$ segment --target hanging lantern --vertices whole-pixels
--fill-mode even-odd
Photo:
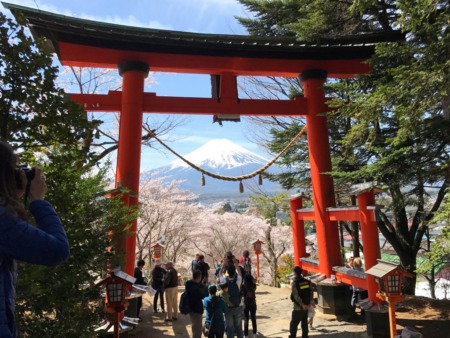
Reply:
[[[203,174],[202,173],[201,182],[201,186],[205,186],[205,178]]]
[[[244,192],[244,187],[242,181],[243,180],[240,180],[239,187],[239,192],[242,193]]]
[[[258,181],[258,185],[263,185],[263,181],[262,176],[263,175],[259,174]]]

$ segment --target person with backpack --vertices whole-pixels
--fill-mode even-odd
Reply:
[[[244,250],[242,256],[240,257],[239,264],[243,269],[244,273],[244,276],[248,274],[251,274],[251,266],[252,262],[250,257],[250,254],[248,250]]]
[[[310,282],[303,277],[301,267],[295,266],[293,270],[294,274],[294,280],[291,285],[291,299],[293,303],[293,307],[292,316],[290,323],[290,334],[289,338],[296,338],[299,323],[301,323],[302,333],[302,338],[308,338],[308,310],[310,306],[312,298],[312,294],[310,284]]]
[[[241,272],[239,268],[239,261],[236,259],[234,259],[234,265],[231,264],[231,261],[227,264],[226,273],[221,275],[220,279],[220,283],[227,283],[229,296],[232,306],[228,308],[228,312],[225,314],[226,324],[226,334],[227,338],[233,338],[235,334],[239,338],[243,338],[242,321],[242,317],[243,313],[240,305],[241,303],[242,295],[240,290],[242,279]]]
[[[206,286],[202,282],[202,272],[199,270],[194,270],[192,277],[192,279],[187,281],[185,285],[185,291],[187,296],[190,309],[189,314],[192,325],[192,338],[201,338],[202,332],[202,326],[203,304],[203,298],[207,296],[208,292]]]
[[[256,301],[256,288],[257,286],[253,277],[251,274],[247,274],[244,278],[243,285],[242,283],[241,290],[242,294],[244,303],[244,338],[248,337],[249,321],[251,317],[253,333],[253,338],[257,338],[257,333],[256,312],[257,308]]]
[[[208,288],[209,296],[203,299],[203,305],[206,311],[205,326],[208,331],[207,338],[223,338],[225,330],[225,326],[224,315],[228,310],[224,300],[220,297],[216,297],[217,289],[217,285],[210,285]]]

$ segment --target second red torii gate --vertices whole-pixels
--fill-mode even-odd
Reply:
[[[326,40],[322,40],[322,44],[300,42],[290,38],[273,38],[187,33],[121,26],[64,16],[11,4],[3,4],[16,16],[23,12],[34,38],[45,38],[49,49],[57,54],[63,65],[84,67],[117,68],[123,79],[122,91],[111,92],[106,95],[88,95],[72,94],[70,98],[84,105],[87,111],[113,111],[121,113],[120,120],[116,184],[120,183],[134,193],[126,198],[129,205],[138,204],[142,122],[144,112],[180,114],[224,114],[284,116],[306,115],[313,192],[314,216],[317,232],[326,244],[319,253],[321,271],[328,276],[332,273],[332,267],[341,264],[338,230],[334,220],[328,217],[327,208],[335,207],[333,182],[330,176],[322,173],[331,172],[331,164],[326,113],[327,109],[323,86],[327,77],[344,78],[371,71],[365,61],[373,55],[375,42],[399,40],[399,34],[384,34],[356,36]],[[150,71],[206,74],[220,78],[219,97],[206,98],[157,97],[154,93],[144,93],[144,81]],[[256,100],[239,98],[236,83],[237,76],[271,76],[300,77],[304,88],[304,97],[293,100]],[[133,274],[136,245],[136,221],[129,230],[133,233],[120,245],[127,253],[125,272]]]

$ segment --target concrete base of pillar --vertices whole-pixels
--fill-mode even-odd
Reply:
[[[390,337],[390,331],[389,314],[387,308],[383,307],[382,306],[380,310],[376,305],[369,309],[365,311],[367,327],[367,336],[373,338],[381,338]]]
[[[335,315],[339,319],[346,320],[354,316],[354,310],[351,304],[351,300],[352,292],[349,285],[341,283],[337,284],[325,283],[319,283],[316,285],[318,297],[318,310],[324,314]]]

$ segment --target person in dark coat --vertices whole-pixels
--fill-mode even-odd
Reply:
[[[203,304],[203,298],[207,296],[208,292],[206,286],[202,282],[202,272],[199,270],[194,270],[192,279],[187,281],[185,285],[185,289],[187,294],[191,310],[189,314],[191,320],[192,326],[192,338],[200,338],[202,334],[202,326]]]
[[[244,302],[244,337],[248,337],[249,327],[249,322],[251,319],[253,332],[253,337],[256,338],[257,334],[256,309],[257,311],[256,296],[256,290],[257,286],[253,277],[251,274],[247,274],[244,278],[241,288],[242,295]]]
[[[200,255],[197,263],[194,267],[194,270],[197,269],[201,271],[202,273],[202,283],[206,285],[208,284],[208,280],[210,267],[208,263],[205,262],[205,258],[204,255]]]
[[[290,334],[289,338],[296,338],[297,336],[298,325],[301,323],[302,334],[302,338],[308,338],[308,310],[311,305],[312,295],[309,281],[304,278],[302,274],[302,270],[299,266],[295,266],[293,270],[294,274],[294,280],[291,285],[291,299],[293,302],[293,308],[292,315],[290,323]]]
[[[62,263],[69,258],[70,254],[69,244],[61,221],[51,204],[43,199],[47,191],[46,178],[41,169],[34,167],[34,177],[28,180],[24,170],[16,168],[17,158],[11,146],[5,142],[0,141],[0,338],[14,338],[18,336],[15,318],[15,300],[17,273],[17,266],[16,259],[33,264],[52,266]],[[27,223],[26,211],[20,199],[24,193],[29,181],[29,191],[26,197],[28,205],[28,209],[35,220],[37,227]]]
[[[165,264],[167,272],[165,276],[164,284],[166,300],[167,310],[167,316],[165,320],[168,321],[177,320],[178,308],[178,273],[174,267],[172,262],[169,261]]]
[[[145,285],[147,284],[144,279],[143,275],[142,270],[145,265],[145,261],[143,260],[139,260],[136,267],[135,268],[134,272],[134,276],[136,279],[135,284],[141,285]],[[142,306],[142,296],[141,296],[137,298],[137,317],[141,320],[140,314],[140,310]]]
[[[158,297],[160,300],[161,313],[165,313],[164,298],[164,281],[166,270],[161,267],[161,260],[156,258],[155,262],[155,266],[152,272],[152,281],[151,286],[156,292],[154,296],[153,305],[154,312],[157,313],[157,309]]]

